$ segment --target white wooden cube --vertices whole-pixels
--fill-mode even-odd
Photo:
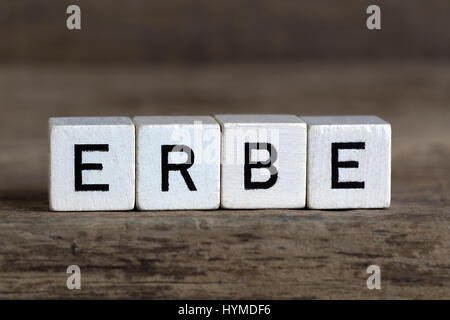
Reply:
[[[298,118],[292,115],[215,115],[222,127],[223,134],[222,149],[222,171],[221,204],[222,208],[239,209],[280,208],[301,208],[305,206],[306,164],[306,124]]]
[[[137,132],[137,154],[136,163],[137,169],[136,192],[136,205],[139,210],[170,210],[193,209],[217,209],[220,204],[220,126],[212,117],[204,116],[147,116],[134,118]]]
[[[308,124],[308,162],[307,185],[307,207],[314,209],[382,208],[389,207],[390,203],[391,153],[391,125],[376,116],[305,116],[301,118]]]
[[[50,155],[49,200],[50,209],[57,211],[69,211],[130,210],[134,208],[135,196],[135,130],[133,122],[127,117],[76,117],[72,118],[49,118]]]

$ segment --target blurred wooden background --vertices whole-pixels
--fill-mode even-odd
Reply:
[[[0,5],[0,62],[55,63],[114,63],[197,62],[318,59],[382,59],[389,58],[412,59],[441,59],[450,57],[450,1],[444,0],[340,0],[285,0],[281,1],[267,0],[129,0],[125,1],[117,0],[1,0]],[[78,4],[82,11],[82,31],[69,32],[66,27],[66,9],[69,4]],[[382,31],[370,31],[366,29],[366,7],[371,4],[380,5],[382,12]]]
[[[0,298],[275,298],[298,299],[331,298],[450,298],[450,138],[450,0],[340,0],[126,0],[0,0],[0,255]],[[333,211],[294,210],[141,212],[61,213],[48,211],[48,116],[126,116],[160,114],[212,114],[216,113],[369,114],[379,115],[392,124],[392,207],[387,210],[355,210]],[[79,4],[82,10],[82,31],[66,30],[66,9],[69,4]],[[368,4],[378,4],[382,10],[382,31],[370,31],[365,28]],[[82,271],[82,290],[68,291],[66,269],[69,264],[78,264]],[[372,264],[380,265],[382,272],[382,290],[368,290],[366,267]]]
[[[223,298],[300,299],[333,298],[450,299],[450,125],[450,63],[393,63],[375,64],[275,64],[184,66],[75,68],[23,67],[0,68],[0,298]],[[386,210],[236,210],[149,212],[48,212],[48,157],[47,124],[48,116],[166,114],[212,114],[221,112],[316,114],[377,114],[392,123],[392,207]],[[82,290],[68,290],[66,267],[72,264],[79,265],[82,271]],[[366,268],[373,263],[381,267],[382,290],[368,290]]]

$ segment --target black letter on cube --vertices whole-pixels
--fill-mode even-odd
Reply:
[[[190,191],[197,191],[197,190],[187,170],[189,168],[193,165],[195,159],[193,150],[187,146],[183,145],[161,145],[161,159],[162,181],[162,191],[169,191],[169,171],[180,171],[181,174]],[[186,163],[174,164],[168,164],[168,156],[170,152],[182,152],[186,153],[188,157]]]
[[[82,163],[82,152],[92,152],[96,151],[103,152],[109,152],[109,144],[75,144],[74,147],[75,161],[74,159],[75,164],[74,168],[75,174],[75,191],[100,191],[104,192],[109,191],[109,184],[83,184],[82,179],[82,170],[98,170],[102,171],[103,167],[101,163]]]
[[[364,189],[365,183],[363,182],[339,182],[339,168],[358,168],[360,164],[356,161],[339,161],[339,149],[365,149],[365,142],[346,142],[344,143],[332,143],[332,154],[331,159],[332,175],[332,179],[331,189]]]
[[[245,153],[244,176],[244,186],[245,190],[254,189],[268,189],[274,185],[277,181],[278,173],[276,169],[272,164],[277,160],[277,152],[275,148],[269,143],[245,143]],[[267,181],[263,182],[251,182],[251,169],[258,169],[263,168],[267,168],[270,173],[270,177]],[[266,150],[269,152],[269,156],[268,160],[264,161],[259,161],[255,162],[251,160],[251,150]]]

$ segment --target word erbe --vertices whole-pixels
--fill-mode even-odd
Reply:
[[[142,210],[214,209],[219,207],[237,209],[272,208],[301,208],[306,207],[314,209],[377,208],[390,207],[390,189],[391,129],[389,124],[376,116],[336,116],[298,117],[291,115],[216,115],[215,118],[204,116],[154,116],[129,118],[125,117],[75,118],[49,118],[50,154],[50,178],[49,193],[51,209],[61,211],[128,210],[136,208]]]

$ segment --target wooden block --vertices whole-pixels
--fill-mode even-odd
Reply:
[[[222,171],[221,204],[222,208],[245,209],[268,208],[301,208],[305,206],[306,165],[306,124],[297,117],[290,115],[215,115],[222,127],[223,134],[222,149]]]
[[[50,157],[49,202],[51,210],[59,211],[130,210],[134,208],[135,194],[135,130],[131,119],[126,117],[83,117],[79,118],[49,118]]]
[[[308,125],[308,163],[307,186],[307,208],[318,209],[376,208],[390,207],[391,150],[391,125],[376,116],[307,116],[301,117]]]
[[[137,133],[137,182],[136,186],[137,194],[137,209],[143,210],[217,209],[220,204],[220,126],[212,117],[204,116],[151,116],[147,117],[134,117]]]

